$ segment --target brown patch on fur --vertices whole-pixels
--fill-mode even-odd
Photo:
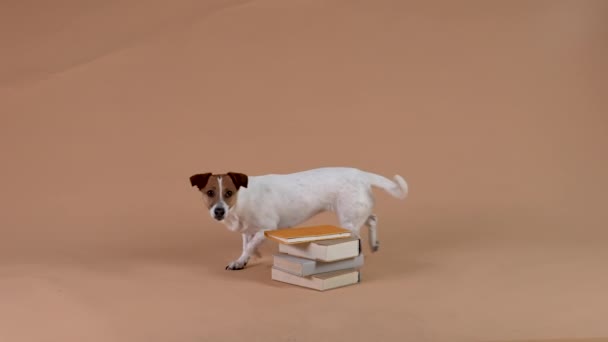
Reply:
[[[191,176],[190,178],[191,186],[196,186],[199,190],[203,189],[206,185],[212,173],[204,173],[200,174],[196,174]]]
[[[219,201],[218,191],[219,193],[219,182],[218,175],[212,175],[204,188],[200,189],[203,194],[203,199],[207,207],[210,208]]]
[[[242,173],[228,172],[227,174],[236,188],[238,190],[241,186],[246,188],[248,184],[248,176]]]
[[[232,178],[228,175],[223,175],[222,180],[222,193],[223,199],[226,204],[229,208],[234,206],[237,197],[236,196],[239,186],[235,184]]]

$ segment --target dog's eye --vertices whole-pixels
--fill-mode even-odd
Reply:
[[[233,193],[231,193],[233,192],[229,190],[225,193],[225,197],[231,197]]]
[[[214,192],[213,190],[209,190],[208,192],[207,190],[207,194],[209,197],[213,197],[214,196]]]

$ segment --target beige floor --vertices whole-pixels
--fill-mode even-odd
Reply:
[[[608,3],[604,1],[455,2],[263,0],[258,1],[10,0],[0,12],[0,154],[3,158],[0,197],[0,342],[327,341],[597,341],[608,336],[608,215],[605,208],[608,189],[608,119],[607,115]],[[350,165],[387,175],[399,173],[409,181],[412,195],[403,202],[377,191],[381,252],[367,255],[362,284],[322,294],[272,282],[269,270],[274,243],[264,245],[264,257],[238,273],[223,270],[225,265],[239,254],[240,238],[213,222],[201,205],[199,194],[189,186],[188,177],[197,172],[281,173],[329,165]],[[322,215],[309,223],[336,222],[332,215]]]

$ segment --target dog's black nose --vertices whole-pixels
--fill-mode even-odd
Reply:
[[[217,217],[223,217],[225,213],[225,209],[221,207],[218,207],[214,209],[214,215]]]

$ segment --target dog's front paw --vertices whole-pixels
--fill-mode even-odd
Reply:
[[[242,270],[247,265],[247,261],[241,261],[237,260],[230,263],[225,269],[228,270]]]
[[[371,247],[372,252],[376,252],[379,251],[379,243],[377,240],[374,246],[373,244]]]

